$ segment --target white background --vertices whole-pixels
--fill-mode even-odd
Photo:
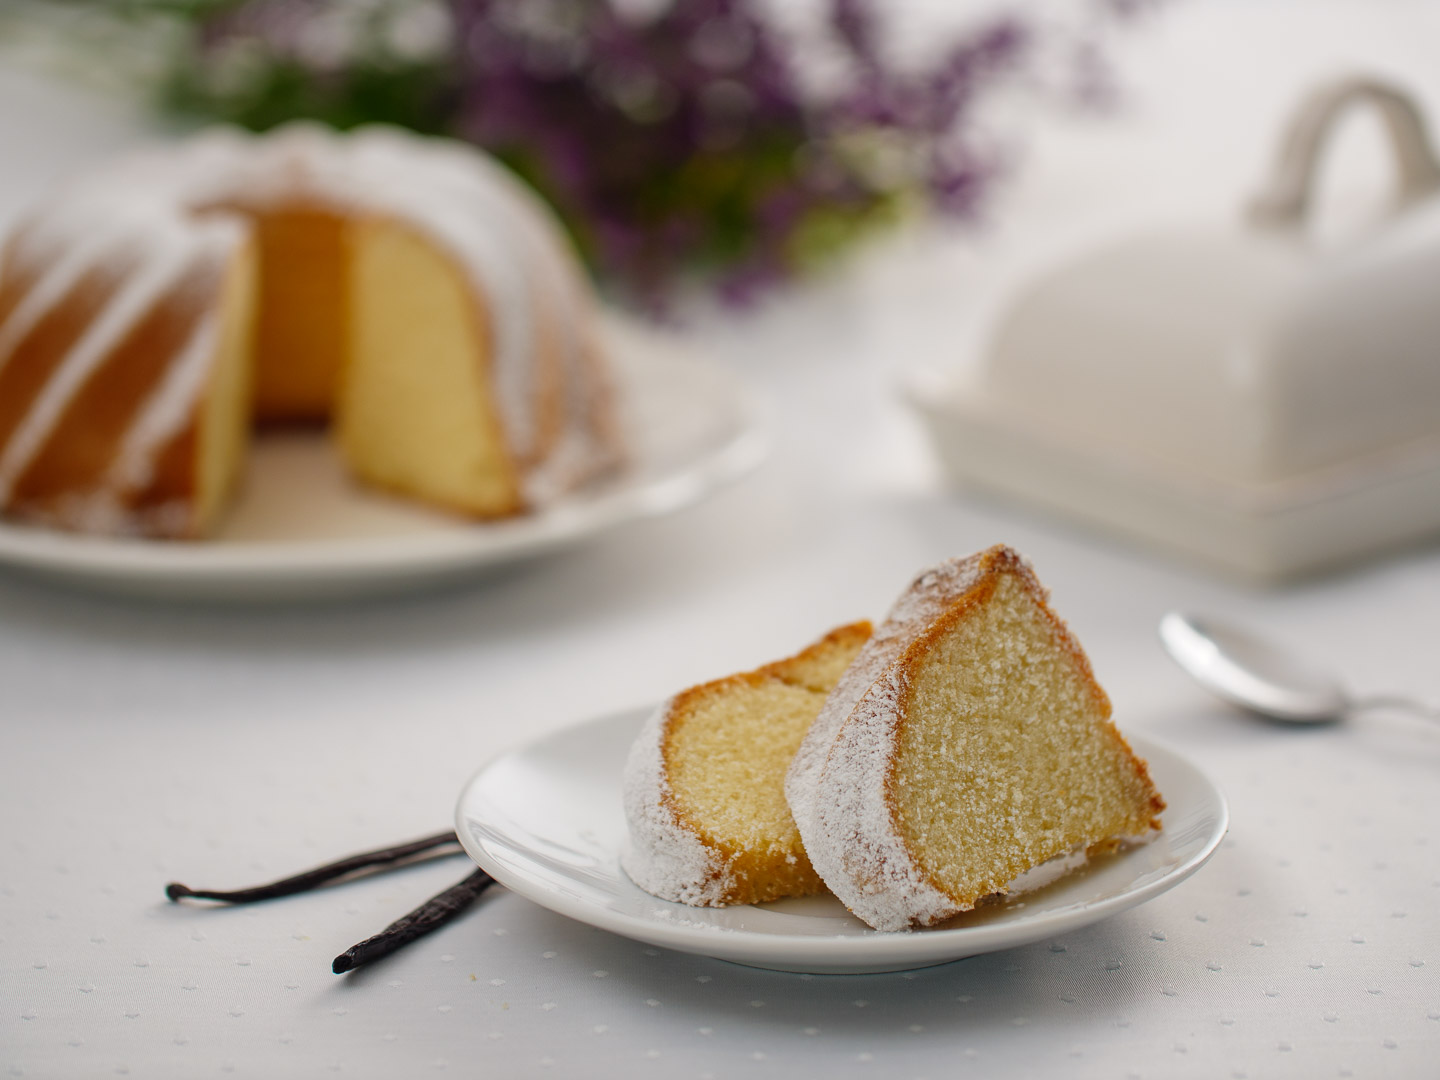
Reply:
[[[1162,611],[1190,607],[1249,622],[1347,674],[1360,689],[1410,689],[1440,700],[1440,554],[1432,547],[1284,591],[1252,592],[1018,509],[946,492],[894,387],[903,370],[964,364],[978,311],[1029,266],[1090,231],[1164,209],[1216,210],[1236,202],[1260,173],[1284,109],[1312,77],[1366,66],[1403,79],[1440,111],[1440,13],[1427,3],[1193,3],[1148,20],[1117,46],[1132,97],[1116,116],[1036,130],[1024,172],[980,235],[910,236],[752,316],[702,315],[690,330],[710,353],[744,371],[776,401],[776,454],[760,474],[681,517],[633,527],[572,553],[439,594],[310,609],[226,610],[112,602],[0,574],[0,1068],[22,1076],[376,1075],[843,1076],[1434,1076],[1440,1045],[1440,729],[1393,717],[1306,731],[1263,725],[1215,707],[1160,654],[1153,629]],[[1002,540],[1030,554],[1114,699],[1119,725],[1174,744],[1213,775],[1230,797],[1234,826],[1222,852],[1189,882],[1138,910],[1050,943],[904,975],[804,978],[659,951],[569,922],[504,893],[385,963],[341,979],[328,973],[331,957],[466,872],[460,859],[244,910],[167,905],[160,890],[172,878],[215,888],[254,883],[348,852],[445,828],[462,781],[505,745],[784,654],[843,620],[879,615],[918,567]],[[138,111],[12,70],[0,70],[0,212],[7,216],[59,177],[142,136]],[[1341,141],[1363,157],[1368,135],[1357,128]]]

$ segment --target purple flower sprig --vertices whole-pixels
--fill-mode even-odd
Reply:
[[[964,31],[923,64],[894,62],[875,0],[832,0],[808,34],[782,25],[756,0],[671,0],[657,4],[608,0],[379,0],[358,6],[342,0],[230,0],[198,19],[192,53],[177,64],[168,99],[180,108],[263,128],[302,115],[345,126],[379,119],[468,139],[501,157],[551,201],[600,279],[654,310],[690,282],[709,282],[730,300],[743,301],[813,268],[914,205],[956,216],[973,215],[996,185],[1001,162],[978,138],[977,110],[1030,63],[1038,30],[1017,15],[1001,15]],[[815,89],[807,61],[818,51],[833,61],[829,90]]]
[[[748,0],[681,0],[643,18],[591,0],[452,0],[460,52],[459,133],[503,156],[555,202],[593,262],[652,302],[695,273],[711,277],[731,299],[747,299],[771,283],[792,277],[892,214],[900,200],[921,196],[944,213],[972,213],[995,175],[994,162],[968,145],[962,129],[970,107],[1023,60],[1027,36],[1017,21],[1007,18],[968,34],[928,70],[905,71],[884,63],[876,14],[864,0],[835,0],[826,28],[852,73],[842,94],[807,94],[799,65],[799,46]],[[917,169],[897,175],[869,168],[862,149],[868,135],[899,136]]]

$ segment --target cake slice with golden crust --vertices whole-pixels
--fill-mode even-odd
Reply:
[[[859,917],[881,931],[930,925],[970,908],[1040,863],[1074,850],[1096,850],[1157,828],[1164,804],[1147,771],[1109,719],[1111,707],[1078,643],[1047,604],[1047,593],[1022,557],[998,545],[969,558],[948,561],[918,577],[842,678],[804,739],[787,777],[786,793],[806,850],[823,882]]]
[[[870,635],[871,624],[862,621],[839,628],[793,657],[685,690],[662,705],[641,731],[626,763],[623,788],[631,845],[621,864],[638,886],[659,897],[702,907],[754,903],[819,891],[823,887],[805,853],[784,795],[784,778],[795,751],[837,681]]]

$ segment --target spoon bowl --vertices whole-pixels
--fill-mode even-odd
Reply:
[[[1440,707],[1404,695],[1376,694],[1357,698],[1349,693],[1338,679],[1247,632],[1212,619],[1171,612],[1162,618],[1159,629],[1162,643],[1175,662],[1203,686],[1232,705],[1268,719],[1299,724],[1331,723],[1357,712],[1369,710],[1397,710],[1440,721]]]
[[[1211,619],[1173,612],[1162,617],[1159,637],[1170,656],[1201,685],[1234,706],[1269,719],[1301,724],[1328,723],[1341,719],[1354,708],[1354,701],[1337,679],[1244,631]]]

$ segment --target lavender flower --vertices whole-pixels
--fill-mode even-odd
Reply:
[[[199,20],[192,54],[178,65],[169,98],[174,105],[262,128],[302,114],[345,126],[376,118],[468,139],[500,156],[553,203],[590,264],[613,286],[656,308],[686,281],[709,281],[728,299],[743,302],[821,262],[909,206],[924,205],[948,215],[973,215],[996,183],[1001,163],[975,136],[976,108],[1029,63],[1037,30],[1007,14],[973,27],[921,66],[891,63],[878,6],[870,0],[833,0],[809,39],[784,29],[754,0],[674,0],[652,10],[598,0],[242,0]],[[824,47],[844,70],[828,93],[808,86],[801,60],[807,50]]]

